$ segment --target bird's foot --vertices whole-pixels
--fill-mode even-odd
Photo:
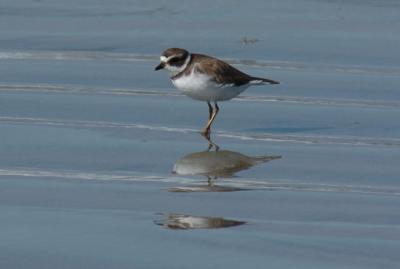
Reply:
[[[201,135],[208,141],[209,145],[207,151],[210,151],[214,146],[216,152],[217,151],[219,150],[219,146],[214,143],[213,142],[211,139],[211,133],[210,129],[205,129],[205,131],[204,129],[202,133],[201,131]]]
[[[210,128],[206,128],[201,132],[202,136],[203,136],[207,139],[210,139],[211,132]]]

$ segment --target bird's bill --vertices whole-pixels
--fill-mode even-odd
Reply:
[[[163,62],[160,63],[160,64],[155,67],[155,71],[162,69],[165,67],[165,63]]]

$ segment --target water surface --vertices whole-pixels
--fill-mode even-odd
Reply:
[[[400,113],[399,4],[395,1],[328,1],[306,0],[263,1],[141,2],[124,0],[114,1],[6,1],[0,5],[0,268],[9,268],[215,268],[399,268],[400,227],[399,205]],[[223,58],[245,72],[282,81],[279,86],[251,88],[234,100],[223,103],[211,137],[218,150],[199,134],[208,114],[207,105],[187,98],[173,88],[166,74],[153,71],[161,51],[173,45]]]

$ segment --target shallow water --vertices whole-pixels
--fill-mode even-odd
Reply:
[[[399,4],[395,1],[334,1],[298,0],[242,2],[238,1],[178,2],[149,1],[145,3],[132,1],[7,1],[0,4],[0,256],[0,268],[215,268],[398,268],[400,240],[400,167],[400,101]],[[206,104],[189,99],[173,89],[166,74],[153,71],[161,51],[170,46],[179,46],[220,57],[254,76],[265,76],[281,81],[279,86],[251,88],[234,100],[223,103],[211,137],[214,144],[220,146],[217,153],[199,133],[208,113]]]

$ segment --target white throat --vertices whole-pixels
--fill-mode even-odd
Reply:
[[[189,54],[185,61],[183,65],[178,67],[176,66],[172,66],[168,64],[165,65],[165,69],[170,73],[170,77],[172,77],[183,71],[187,66],[189,63],[191,59],[191,55]],[[160,59],[162,62],[167,63],[170,57],[161,56]]]

